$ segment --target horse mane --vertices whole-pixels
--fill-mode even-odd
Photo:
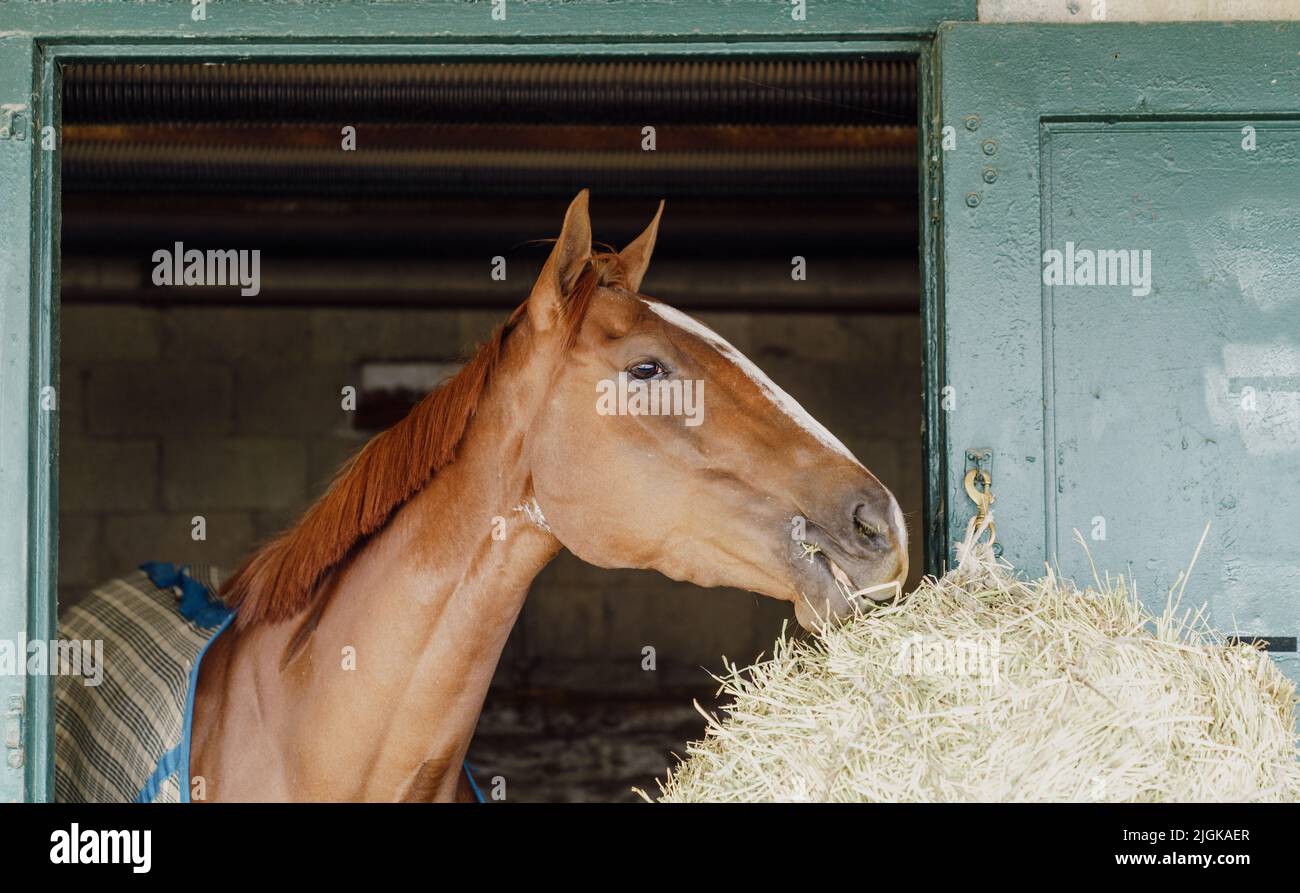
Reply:
[[[221,598],[237,610],[238,626],[287,620],[309,607],[328,574],[338,569],[389,521],[398,509],[429,483],[435,473],[453,462],[482,398],[492,381],[509,336],[527,311],[527,299],[499,325],[456,374],[418,402],[403,419],[372,438],[342,466],[325,493],[294,524],[251,555],[221,587]],[[562,313],[563,350],[571,351],[598,286],[626,287],[626,271],[621,258],[612,251],[592,254],[565,296]]]

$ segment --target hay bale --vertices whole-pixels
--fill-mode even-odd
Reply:
[[[928,579],[903,602],[864,613],[812,640],[780,639],[770,660],[717,677],[731,701],[722,718],[710,717],[705,739],[687,746],[687,758],[660,783],[660,801],[1300,801],[1300,775],[1294,717],[1295,687],[1261,650],[1227,641],[1206,628],[1200,613],[1180,612],[1173,598],[1161,617],[1146,613],[1124,578],[1100,580],[1082,590],[1052,574],[1037,580],[1020,579],[994,558],[988,545],[960,548],[960,566],[940,580]]]

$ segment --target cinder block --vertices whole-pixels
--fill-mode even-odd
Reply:
[[[880,437],[846,440],[846,444],[863,464],[887,487],[892,490],[903,484],[903,469],[902,444],[900,440]]]
[[[671,581],[656,579],[651,572],[641,571],[639,585],[615,589],[599,582],[592,588],[600,593],[603,619],[603,634],[596,646],[580,656],[588,659],[607,660],[622,668],[641,674],[642,649],[650,645],[656,649],[656,663],[660,652],[671,650],[684,635],[681,631],[662,630],[655,622],[656,607],[647,596],[652,593],[669,599],[678,585]]]
[[[815,314],[778,313],[754,315],[751,322],[753,350],[749,357],[766,370],[765,362],[775,359],[790,359],[815,363],[838,363],[864,369],[881,370],[891,369],[897,358],[897,333],[891,325],[881,325],[882,316],[858,314]]]
[[[922,419],[922,382],[919,374],[900,371],[884,379],[845,366],[828,366],[822,370],[816,380],[809,382],[816,395],[804,406],[833,431],[839,427],[848,432],[858,432],[875,437],[887,437],[919,444]],[[887,381],[887,385],[877,383]]]
[[[303,442],[297,439],[244,437],[228,438],[180,438],[166,439],[163,444],[163,504],[169,509],[202,513],[231,509],[282,509],[300,505],[306,496],[306,451]]]
[[[534,583],[519,622],[524,624],[529,657],[562,658],[582,658],[601,651],[605,639],[604,600],[600,590],[575,587],[558,587],[549,583],[545,569]]]
[[[309,361],[311,353],[311,311],[306,309],[181,307],[168,310],[163,322],[165,335],[164,357],[179,362],[218,362],[236,365],[251,363],[280,366],[300,364]]]
[[[345,436],[329,436],[312,439],[307,443],[308,457],[308,497],[313,500],[323,494],[343,465],[359,450],[363,447],[368,438],[361,435],[352,434]]]
[[[667,581],[648,577],[643,586],[636,589],[604,593],[607,618],[607,650],[639,652],[646,646],[654,646],[660,674],[684,671],[688,675],[698,672],[703,676],[702,667],[715,671],[720,670],[722,656],[746,661],[771,648],[771,636],[759,634],[758,622],[763,615],[764,597],[731,589],[702,590],[690,584]]]
[[[161,311],[154,309],[128,306],[64,305],[60,311],[60,352],[65,363],[86,364],[99,361],[156,359],[160,356],[161,334]]]
[[[158,445],[152,440],[141,439],[133,440],[91,439],[79,437],[62,437],[60,441],[59,472],[59,499],[61,512],[88,512],[112,510],[146,510],[156,506],[158,497]]]
[[[702,590],[689,584],[673,582],[652,571],[607,571],[579,563],[572,569],[544,570],[531,591],[520,622],[524,625],[528,656],[541,672],[562,671],[539,666],[552,661],[595,661],[608,663],[610,676],[594,684],[617,684],[623,691],[699,682],[700,666],[719,669],[722,657],[750,659],[769,649],[783,619],[793,616],[790,604],[731,589]],[[640,669],[644,647],[654,646],[658,670],[650,672]],[[587,569],[586,580],[580,582],[582,568]],[[574,582],[560,582],[559,576]]]
[[[900,368],[913,365],[919,370],[923,348],[921,321],[918,314],[865,314],[852,319],[852,326],[869,328],[874,334],[877,340],[892,344],[895,350],[894,359]]]
[[[58,424],[61,437],[82,434],[85,429],[85,372],[80,366],[64,363],[60,371],[58,390]]]
[[[58,585],[93,586],[100,581],[100,562],[103,550],[101,539],[100,517],[96,514],[62,512],[58,520]]]
[[[342,408],[342,389],[346,384],[359,388],[359,379],[352,367],[343,365],[283,367],[257,362],[241,364],[236,370],[233,399],[235,430],[244,434],[264,434],[284,436],[299,434],[315,434],[348,429],[352,414]]]
[[[459,321],[455,310],[375,310],[319,309],[311,311],[311,334],[314,362],[325,364],[353,364],[370,359],[405,360],[436,360],[457,359],[461,353]]]
[[[850,344],[852,340],[845,334],[835,318],[819,315],[808,315],[782,312],[757,314],[752,317],[750,325],[753,347],[752,358],[762,366],[765,358],[785,359],[790,358],[823,362],[830,356],[842,356],[847,354],[847,348],[861,346]]]
[[[528,686],[528,666],[525,629],[521,622],[517,621],[508,638],[493,674],[492,686],[502,689],[516,689]]]
[[[152,434],[203,434],[228,432],[231,426],[232,375],[228,369],[204,363],[155,361],[146,363],[118,363],[93,367],[88,372],[86,391],[88,430],[91,434],[136,436]]]
[[[103,577],[108,578],[123,575],[146,561],[155,560],[180,563],[199,562],[217,565],[228,572],[251,551],[255,540],[251,518],[247,513],[213,512],[204,514],[207,540],[197,541],[193,539],[192,513],[107,514],[103,519],[104,566]]]
[[[834,433],[841,427],[836,423],[839,416],[852,414],[861,403],[862,394],[843,391],[844,383],[833,381],[840,369],[832,364],[787,355],[778,357],[769,355],[760,366],[776,384],[784,390],[810,414]]]
[[[298,520],[306,506],[278,511],[261,511],[253,512],[252,516],[255,544],[259,546],[267,542],[288,529]]]
[[[459,355],[463,356],[467,355],[485,341],[497,325],[505,321],[510,311],[500,310],[461,310],[457,315],[459,335]]]

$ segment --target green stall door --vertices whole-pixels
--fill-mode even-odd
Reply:
[[[1092,574],[1073,532],[1081,532],[1099,568],[1132,575],[1148,607],[1159,611],[1180,570],[1186,568],[1208,521],[1211,527],[1187,588],[1184,605],[1209,604],[1209,620],[1223,632],[1271,638],[1274,655],[1292,678],[1300,678],[1294,642],[1300,627],[1300,149],[1300,31],[1293,24],[1036,26],[959,24],[941,27],[935,49],[941,127],[933,136],[940,177],[943,384],[952,388],[944,414],[949,537],[959,538],[974,509],[961,484],[976,457],[991,469],[999,538],[1011,562],[1035,575],[1048,559],[1079,581]]]

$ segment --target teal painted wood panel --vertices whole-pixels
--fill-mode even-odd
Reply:
[[[941,123],[955,127],[957,146],[942,155],[942,273],[944,381],[955,389],[956,407],[945,415],[950,538],[958,537],[974,509],[960,488],[968,448],[991,447],[998,530],[1009,560],[1031,572],[1051,560],[1077,579],[1091,575],[1072,530],[1083,532],[1100,568],[1132,574],[1151,608],[1163,606],[1166,589],[1191,557],[1207,520],[1212,526],[1188,589],[1187,603],[1210,603],[1212,621],[1225,632],[1295,637],[1300,630],[1300,543],[1292,534],[1300,512],[1300,31],[1290,25],[955,26],[941,27],[936,48]],[[1150,252],[1151,283],[1123,283],[1117,255],[1106,285],[1044,284],[1044,252],[1066,248]],[[1300,677],[1294,653],[1277,659],[1292,676]],[[1242,127],[1255,127],[1256,149],[1244,150]],[[1105,540],[1092,538],[1104,518]]]
[[[494,18],[492,3],[460,0],[394,0],[374,3],[367,0],[227,2],[209,2],[204,21],[193,21],[189,0],[137,3],[100,1],[56,4],[17,2],[0,5],[0,30],[54,40],[151,40],[244,39],[251,41],[295,39],[412,41],[529,39],[557,41],[730,40],[932,35],[940,22],[976,19],[976,0],[807,0],[803,19],[794,19],[792,3],[778,0],[572,0],[561,2],[506,0],[504,21]]]
[[[1072,528],[1083,530],[1100,565],[1131,572],[1153,601],[1161,601],[1189,560],[1207,521],[1212,526],[1187,590],[1190,598],[1211,597],[1211,620],[1225,632],[1295,635],[1300,628],[1300,545],[1293,530],[1300,515],[1300,135],[1297,123],[1257,122],[1254,151],[1245,150],[1237,122],[1181,122],[1049,127],[1045,136],[1043,191],[1052,199],[1045,211],[1045,244],[1129,247],[1151,252],[1150,294],[1141,286],[1051,287],[1049,293],[1051,437],[1057,503],[1050,545],[1066,557]],[[1102,518],[1107,539],[1092,536]]]

